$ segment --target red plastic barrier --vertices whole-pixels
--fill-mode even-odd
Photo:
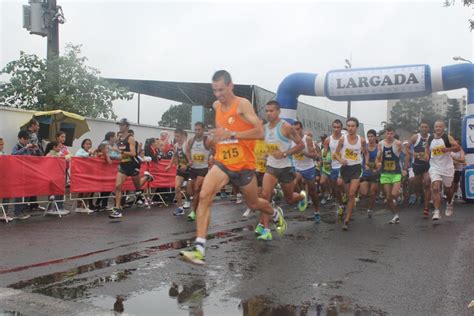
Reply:
[[[154,177],[154,181],[148,184],[152,188],[174,188],[175,186],[176,170],[176,166],[174,165],[167,171],[165,171],[166,166],[169,165],[169,160],[161,160],[157,162],[149,162],[149,171]]]
[[[66,163],[64,158],[50,157],[24,156],[18,156],[8,155],[6,156],[0,156],[0,198],[28,197],[31,196],[57,195],[65,195]]]
[[[114,160],[112,164],[108,164],[104,159],[98,158],[90,158],[72,157],[71,170],[70,193],[103,192],[111,192],[115,190],[115,184],[119,162]],[[131,177],[128,177],[122,188],[124,191],[129,190],[136,190]],[[148,168],[147,163],[141,163],[141,176]]]

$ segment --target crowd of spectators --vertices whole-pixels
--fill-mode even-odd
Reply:
[[[89,158],[94,157],[103,158],[105,162],[111,164],[113,160],[121,160],[121,154],[117,146],[118,133],[111,131],[106,133],[102,141],[101,140],[95,148],[91,139],[83,139],[81,143],[81,147],[73,154],[70,149],[65,145],[66,141],[66,134],[63,130],[57,132],[54,140],[51,140],[43,149],[43,141],[40,137],[39,133],[40,125],[36,119],[31,119],[24,130],[18,131],[18,142],[12,146],[11,155],[47,156],[48,157],[63,157],[68,161],[73,157]],[[65,215],[69,213],[64,207],[64,200],[63,196],[52,196],[48,198],[52,202],[47,210],[37,203],[38,197],[19,197],[12,199],[4,199],[0,200],[5,209],[8,209],[8,203],[14,202],[13,209],[13,214],[7,216],[6,220],[10,221],[14,219],[25,220],[31,217],[32,212],[45,212],[48,214],[61,215]],[[142,142],[137,142],[139,157],[140,161],[152,161],[156,162],[163,159],[171,159],[173,156],[173,145],[168,132],[162,131],[158,138],[148,138],[143,146]],[[82,193],[77,196],[78,200],[76,204],[76,211],[83,212],[102,211],[107,209],[108,199],[112,192],[100,192],[94,201],[94,193],[90,193]],[[10,144],[5,144],[4,139],[0,137],[0,155],[9,155],[8,151],[4,149]],[[129,131],[133,136],[133,130]],[[53,208],[56,204],[57,209]]]

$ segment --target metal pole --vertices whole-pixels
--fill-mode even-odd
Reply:
[[[57,11],[57,7],[56,0],[48,0],[47,4],[48,11],[46,15],[48,29],[47,42],[47,81],[50,82],[53,94],[59,94],[59,65],[57,62],[59,55],[59,35],[58,20],[55,16]],[[50,100],[46,106],[48,110],[52,110],[57,108],[57,104]]]
[[[49,30],[47,38],[47,57],[48,61],[53,59],[59,57],[59,29],[58,25],[59,25],[58,19],[54,17],[57,12],[57,0],[48,0],[48,12],[47,16],[49,20],[47,25],[49,25]]]
[[[351,100],[347,101],[347,118],[350,118],[351,116],[351,101],[349,101]]]
[[[138,124],[140,124],[140,104],[141,106],[140,102],[140,98],[141,94],[139,92],[138,95],[138,105],[137,103],[138,107],[137,120]]]
[[[448,118],[448,136],[451,132],[451,118]]]

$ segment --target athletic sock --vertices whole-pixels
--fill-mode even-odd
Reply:
[[[204,238],[197,237],[195,241],[195,245],[196,249],[202,253],[203,256],[205,253],[205,249],[206,239]]]
[[[273,211],[272,220],[275,222],[277,222],[279,217],[279,214],[276,208],[275,207]]]

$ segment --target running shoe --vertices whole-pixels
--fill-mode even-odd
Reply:
[[[277,205],[276,210],[278,214],[278,217],[275,221],[274,219],[275,228],[277,232],[279,235],[283,235],[286,232],[287,228],[287,223],[284,218],[284,215],[282,209],[278,206]]]
[[[189,221],[195,221],[196,217],[196,215],[194,211],[192,211],[188,214],[187,219]]]
[[[249,208],[247,208],[245,212],[244,212],[242,216],[244,217],[248,217],[250,215],[251,209]]]
[[[264,227],[262,224],[258,224],[256,227],[254,232],[256,233],[254,234],[261,235],[265,228]]]
[[[453,215],[453,203],[448,203],[445,211],[445,215],[448,216],[448,217]]]
[[[342,221],[345,211],[345,207],[343,205],[339,205],[338,209],[337,214],[340,220]]]
[[[359,203],[360,202],[360,198],[361,197],[357,196],[355,198],[355,203]]]
[[[24,212],[22,212],[17,216],[15,217],[20,220],[25,220],[30,218],[31,216],[31,215]]]
[[[12,221],[16,218],[14,217],[12,217],[8,215],[5,216],[7,217],[1,217],[0,220],[2,220],[8,222]]]
[[[195,247],[188,251],[181,251],[180,254],[180,259],[197,265],[204,265],[205,263],[205,256]]]
[[[120,210],[121,209],[115,208],[114,207],[110,213],[109,212],[109,217],[112,218],[122,218],[122,214]]]
[[[398,224],[400,222],[400,218],[399,218],[398,214],[394,216],[389,222],[389,224]]]
[[[185,209],[187,209],[191,207],[191,203],[190,201],[186,199],[184,202],[183,207]]]
[[[239,192],[236,196],[236,204],[241,204],[243,201],[242,194],[240,193]]]
[[[314,214],[314,218],[315,224],[320,224],[321,222],[321,216],[319,212],[315,213]]]
[[[320,203],[322,204],[320,205],[326,205],[327,204],[327,200],[323,197]]]
[[[432,218],[433,221],[438,220],[440,220],[441,219],[440,212],[439,210],[434,210]]]
[[[300,193],[303,197],[303,199],[298,202],[298,208],[300,212],[304,212],[306,209],[308,205],[308,201],[307,194],[303,189]]]
[[[429,217],[430,213],[429,208],[425,208],[423,212],[424,217],[427,218]]]
[[[349,222],[347,221],[345,221],[342,227],[343,232],[344,231],[348,231],[349,229]]]
[[[178,207],[173,214],[175,216],[183,216],[185,213],[184,209],[182,207]]]
[[[155,179],[148,171],[145,171],[143,174],[143,175],[146,179],[146,181],[151,182]]]
[[[220,192],[220,198],[223,199],[227,199],[228,198],[228,194],[225,192]]]
[[[367,212],[367,216],[368,218],[372,218],[373,213],[372,210],[368,209]]]
[[[409,200],[409,205],[413,205],[416,204],[417,199],[416,195],[410,195]]]
[[[272,240],[272,235],[270,229],[263,229],[262,233],[257,238],[257,240],[270,241]]]

